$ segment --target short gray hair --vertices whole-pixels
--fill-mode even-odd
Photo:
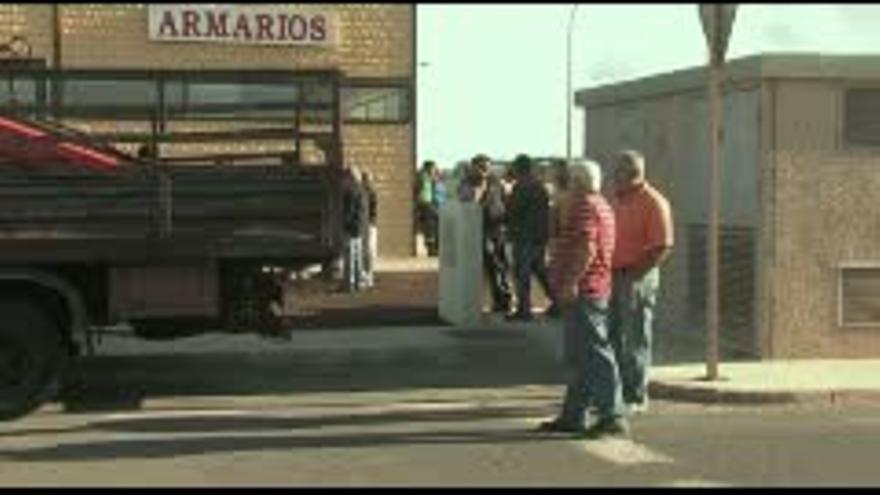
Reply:
[[[572,183],[577,185],[592,193],[597,193],[601,191],[602,179],[602,173],[600,165],[594,161],[580,158],[576,158],[571,161],[569,165],[569,170]]]

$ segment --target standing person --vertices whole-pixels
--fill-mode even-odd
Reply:
[[[557,247],[558,239],[561,235],[564,229],[564,221],[567,217],[568,207],[570,203],[569,181],[569,173],[567,165],[564,160],[554,160],[552,166],[551,172],[552,182],[552,190],[550,210],[550,238],[548,245],[550,264],[553,265],[553,261],[557,256]],[[556,301],[546,311],[547,316],[553,317],[557,317],[562,313]]]
[[[429,160],[424,162],[422,168],[417,177],[416,184],[416,213],[419,226],[419,230],[422,234],[427,252],[429,256],[436,256],[437,252],[437,227],[438,220],[436,207],[434,202],[435,198],[435,186],[437,179],[438,168],[435,162]]]
[[[433,210],[435,214],[434,234],[435,254],[439,253],[439,248],[441,240],[440,235],[440,212],[447,199],[447,174],[438,169],[435,175],[435,180],[433,184]]]
[[[438,171],[436,175],[436,179],[434,183],[433,198],[434,209],[439,213],[440,209],[446,201],[448,193],[447,186],[448,175],[444,172]]]
[[[481,172],[468,162],[459,163],[459,181],[457,191],[457,197],[460,202],[472,202],[476,201],[482,181]]]
[[[619,155],[614,174],[615,190],[612,205],[617,219],[616,236],[617,248],[613,257],[614,279],[614,292],[611,305],[610,333],[617,357],[623,384],[623,398],[632,413],[645,412],[648,404],[647,386],[649,369],[652,360],[653,316],[659,288],[659,267],[668,256],[673,246],[673,222],[670,206],[666,198],[645,179],[645,159],[638,151],[626,150]]]
[[[363,233],[364,245],[363,269],[364,275],[364,287],[369,288],[374,287],[374,274],[378,245],[378,231],[376,222],[377,214],[377,195],[373,183],[372,175],[368,171],[364,171],[362,175],[362,187],[364,195],[362,199],[366,201],[365,208],[367,213],[365,221],[366,232]]]
[[[508,214],[508,229],[513,250],[514,267],[517,299],[517,311],[509,318],[525,321],[532,321],[531,292],[531,279],[533,274],[544,290],[547,297],[552,303],[555,299],[549,284],[545,262],[546,250],[549,234],[549,198],[546,188],[534,175],[532,158],[524,154],[519,154],[513,162],[513,177],[515,181],[510,200]]]
[[[564,311],[563,336],[563,361],[567,378],[567,387],[560,414],[552,420],[541,423],[537,429],[546,432],[572,433],[591,438],[627,434],[629,429],[622,398],[621,383],[614,351],[609,341],[607,324],[608,304],[612,288],[612,258],[615,248],[615,223],[612,209],[599,192],[601,187],[601,170],[598,164],[577,159],[571,166],[571,205],[558,244],[558,256],[552,271],[558,300]],[[585,428],[586,408],[594,404],[598,420],[589,428]]]
[[[483,216],[483,259],[484,271],[489,280],[492,303],[492,311],[505,314],[510,313],[512,296],[508,279],[509,265],[506,250],[505,216],[506,214],[504,189],[499,177],[490,171],[491,162],[488,156],[480,154],[473,158],[472,164],[480,180],[480,185],[477,189],[477,199],[482,208]]]
[[[363,235],[366,212],[364,208],[364,194],[360,183],[358,169],[350,165],[344,172],[343,181],[343,228],[346,239],[346,253],[343,268],[345,288],[348,292],[360,291],[363,287]]]

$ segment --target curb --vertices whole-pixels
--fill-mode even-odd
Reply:
[[[650,397],[678,402],[686,402],[710,404],[751,405],[780,404],[824,404],[833,405],[845,402],[875,402],[880,403],[880,390],[844,390],[782,391],[744,389],[738,390],[722,389],[691,385],[684,383],[676,383],[657,381],[651,381],[648,388]]]

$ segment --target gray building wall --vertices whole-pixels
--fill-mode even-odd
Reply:
[[[852,148],[843,139],[844,91],[852,86],[880,89],[880,57],[858,56],[831,57],[806,54],[750,57],[728,63],[722,193],[722,343],[768,358],[851,358],[880,356],[880,323],[847,328],[839,323],[841,265],[880,266],[880,216],[875,213],[877,192],[880,188],[880,147]],[[658,320],[658,339],[665,332],[703,332],[705,319],[704,237],[700,227],[706,223],[710,123],[705,100],[705,69],[696,68],[579,92],[576,100],[585,110],[586,154],[609,165],[616,151],[627,146],[642,150],[648,159],[648,177],[670,198],[675,216],[677,245],[665,268]],[[879,306],[880,293],[868,293],[872,305]]]
[[[663,279],[658,316],[658,332],[705,332],[705,240],[708,207],[709,119],[705,90],[692,90],[646,97],[616,104],[589,107],[585,109],[586,155],[600,160],[608,174],[616,152],[625,148],[635,148],[645,154],[649,180],[667,196],[673,208],[676,246],[662,273]],[[730,290],[726,297],[723,339],[728,346],[749,354],[757,354],[756,321],[754,306],[756,236],[759,219],[758,172],[760,165],[760,88],[755,84],[740,88],[732,88],[725,95],[725,132],[722,175],[722,223],[733,231],[725,236],[727,286]]]

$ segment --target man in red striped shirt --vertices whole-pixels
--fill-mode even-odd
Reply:
[[[558,300],[564,312],[563,335],[563,360],[567,378],[567,387],[561,413],[558,417],[539,426],[539,431],[572,433],[591,438],[598,438],[610,435],[625,435],[628,431],[628,424],[624,414],[620,377],[614,351],[608,338],[607,315],[612,286],[612,258],[615,247],[615,224],[613,210],[599,192],[601,187],[601,168],[594,162],[578,160],[570,165],[570,205],[566,212],[567,218],[557,245],[557,256],[550,270]],[[589,429],[583,428],[587,406],[595,405],[598,419]]]

